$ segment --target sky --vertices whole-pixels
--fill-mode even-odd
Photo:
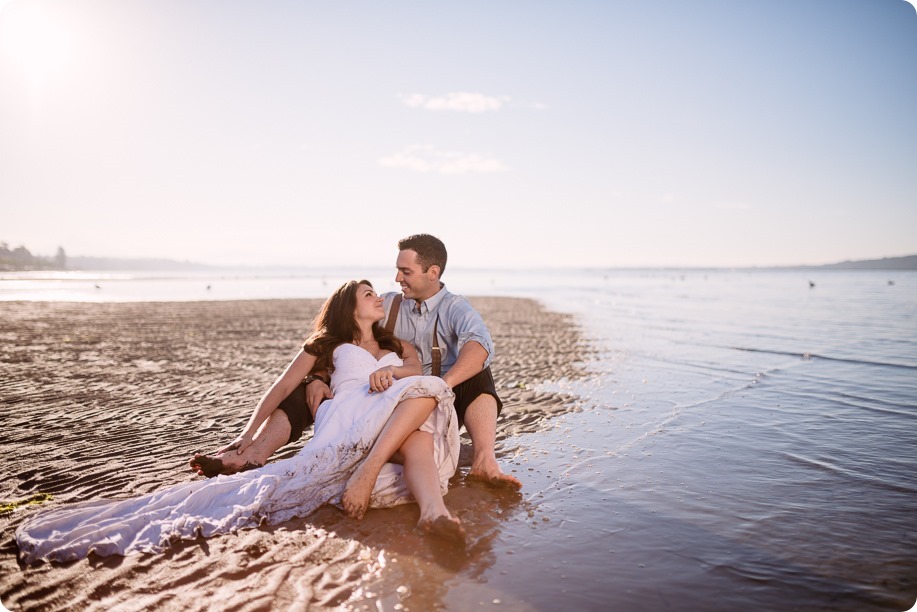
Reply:
[[[389,2],[234,0],[0,0],[0,241],[49,257],[61,246],[68,255],[167,258],[213,264],[283,266],[393,265],[399,238],[424,231],[445,240],[453,267],[526,267],[757,266],[813,264],[917,254],[917,10],[905,0],[539,1]]]

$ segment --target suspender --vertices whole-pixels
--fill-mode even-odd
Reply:
[[[390,333],[394,333],[394,329],[399,313],[403,295],[399,293],[394,298],[390,310],[388,318],[383,326],[385,330]]]
[[[441,373],[442,354],[445,348],[439,346],[438,339],[438,330],[439,316],[438,314],[434,326],[432,344],[432,366],[431,371],[432,375],[439,377]],[[389,315],[384,325],[384,329],[390,333],[394,333],[394,328],[399,314],[401,303],[403,298],[402,294],[397,294],[394,298],[390,308]]]
[[[432,368],[431,372],[433,376],[441,377],[441,371],[442,353],[444,349],[439,346],[438,341],[438,330],[439,316],[438,314],[434,324],[432,348]]]

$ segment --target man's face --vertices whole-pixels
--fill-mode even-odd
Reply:
[[[439,266],[431,265],[425,273],[417,258],[417,253],[413,250],[407,249],[399,252],[396,263],[397,271],[395,279],[401,286],[404,298],[422,301],[436,294],[440,290],[439,277]]]

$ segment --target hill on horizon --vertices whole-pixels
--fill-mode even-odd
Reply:
[[[803,266],[807,268],[832,269],[855,270],[917,270],[917,255],[907,255],[909,256],[890,257],[868,260],[848,260],[836,263],[817,266]]]

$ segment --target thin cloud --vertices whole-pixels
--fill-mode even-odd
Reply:
[[[429,96],[422,94],[399,94],[400,100],[406,105],[412,108],[418,108],[435,111],[449,111],[479,113],[499,111],[502,106],[511,100],[506,96],[488,96],[480,93],[462,92],[452,92],[441,96]]]
[[[495,173],[504,172],[508,170],[503,162],[495,158],[475,153],[467,153],[439,150],[429,145],[412,145],[400,152],[380,159],[379,164],[384,167],[410,170],[415,172],[444,174]]]
[[[713,206],[718,209],[723,210],[746,211],[753,210],[754,207],[749,203],[738,201],[724,201],[714,203]]]

